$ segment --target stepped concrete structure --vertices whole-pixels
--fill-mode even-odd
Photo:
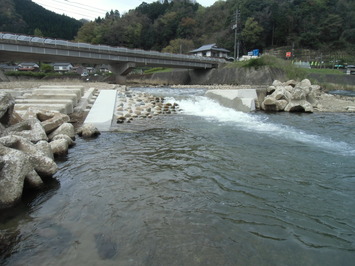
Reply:
[[[84,111],[90,103],[90,99],[95,91],[95,88],[90,88],[85,93],[84,86],[72,85],[69,86],[65,85],[48,86],[46,85],[33,90],[30,92],[26,92],[21,95],[16,97],[15,111],[21,114],[26,112],[28,108],[34,108],[60,112],[64,114],[70,114],[76,111]]]
[[[208,90],[205,95],[210,98],[216,101],[223,106],[234,109],[238,111],[247,112],[251,112],[256,110],[256,102],[258,101],[258,97],[256,89],[252,89],[220,90]]]

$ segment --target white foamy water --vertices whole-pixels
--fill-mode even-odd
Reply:
[[[271,123],[267,121],[267,117],[262,117],[251,114],[240,112],[233,109],[224,107],[215,101],[203,96],[198,96],[196,97],[182,100],[170,99],[170,100],[178,103],[184,114],[199,116],[204,118],[207,120],[220,123],[225,123],[229,125],[236,125],[239,129],[256,133],[265,134],[270,137],[274,137],[282,139],[289,140],[315,146],[328,151],[340,153],[340,154],[349,156],[355,156],[355,148],[350,144],[340,141],[333,140],[324,136],[312,134],[290,126]]]

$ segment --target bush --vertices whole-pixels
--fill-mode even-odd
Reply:
[[[4,73],[6,74],[4,75],[11,76],[17,76],[15,77],[24,76],[28,77],[43,78],[45,75],[46,77],[46,74],[42,72],[25,71],[9,71]]]

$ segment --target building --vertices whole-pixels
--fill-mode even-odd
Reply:
[[[3,72],[13,71],[17,71],[19,67],[17,66],[5,64],[1,64],[0,66],[0,70],[5,71]]]
[[[54,63],[53,66],[54,71],[59,72],[67,72],[71,71],[71,70],[73,67],[74,66],[70,63]]]
[[[230,51],[226,49],[222,48],[220,48],[215,44],[206,44],[208,45],[204,45],[197,49],[193,50],[188,53],[190,53],[197,56],[214,57],[217,58],[228,58],[228,54]]]
[[[18,65],[18,70],[21,71],[39,71],[39,65],[35,63],[31,62],[23,62]]]

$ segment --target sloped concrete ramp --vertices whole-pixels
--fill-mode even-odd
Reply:
[[[258,99],[257,93],[255,89],[251,89],[221,90],[209,90],[204,94],[208,97],[216,101],[223,106],[234,109],[238,111],[247,112],[251,112],[256,110],[256,106],[255,103]]]
[[[95,102],[85,120],[83,124],[93,124],[100,131],[110,131],[112,121],[114,112],[117,95],[117,90],[101,90]]]

